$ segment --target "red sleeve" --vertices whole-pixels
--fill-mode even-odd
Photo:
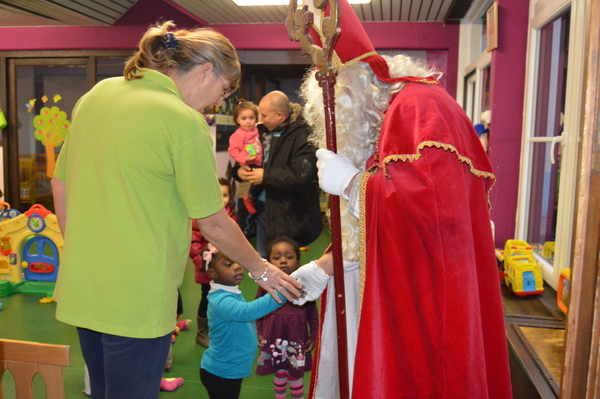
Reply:
[[[305,303],[305,308],[307,319],[309,326],[309,339],[316,343],[318,329],[319,327],[319,315],[316,303],[315,301]]]
[[[196,220],[192,219],[192,238],[190,247],[189,256],[193,262],[195,266],[195,279],[196,283],[201,284],[206,284],[210,282],[210,280],[206,275],[204,269],[204,263],[201,254],[203,249],[207,246],[208,242],[204,237],[200,231],[197,225]]]

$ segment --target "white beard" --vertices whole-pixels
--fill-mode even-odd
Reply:
[[[365,172],[365,164],[372,154],[379,135],[383,113],[388,107],[391,96],[402,89],[403,83],[391,85],[377,79],[369,65],[362,62],[354,62],[339,71],[335,87],[337,152],[347,156],[360,171]],[[315,77],[316,70],[314,67],[306,76],[301,88],[301,97],[305,100],[304,117],[313,130],[310,140],[319,148],[326,148],[326,136],[324,118],[323,93]],[[358,219],[347,210],[347,201],[341,198],[340,203],[343,255],[344,259],[350,261],[360,261],[360,235]],[[391,77],[410,76],[427,76],[433,73],[422,63],[403,55],[398,55],[393,58],[384,56],[390,68]]]
[[[338,152],[348,157],[358,169],[364,172],[366,162],[373,152],[374,146],[378,136],[378,129],[382,120],[381,116],[387,105],[387,96],[382,94],[382,86],[389,86],[376,79],[367,64],[358,62],[339,71],[335,88],[337,148]],[[326,148],[326,135],[324,121],[323,93],[314,76],[317,71],[313,69],[303,84],[301,94],[306,101],[304,116],[313,129],[310,139],[318,148]],[[360,236],[358,219],[347,210],[347,201],[341,198],[340,204],[343,256],[345,260],[358,261],[360,257]],[[363,95],[356,95],[368,92],[373,94],[368,98]]]

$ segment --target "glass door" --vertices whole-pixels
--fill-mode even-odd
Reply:
[[[73,108],[78,100],[97,82],[103,79],[115,76],[121,76],[127,56],[119,55],[70,57],[9,58],[7,64],[9,79],[8,92],[9,116],[8,133],[3,144],[8,147],[5,151],[8,161],[5,165],[9,171],[5,175],[6,199],[14,209],[24,212],[35,204],[39,204],[54,212],[54,207],[50,183],[58,155],[68,132]]]
[[[582,71],[583,47],[578,43],[581,33],[574,29],[583,17],[575,4],[571,7],[563,1],[541,0],[532,4],[527,74],[525,118],[523,140],[516,238],[527,241],[535,250],[536,261],[540,264],[545,281],[556,289],[561,270],[570,266],[573,218],[576,185],[578,146],[577,142],[580,128]]]
[[[551,266],[554,262],[554,251],[556,235],[561,165],[563,124],[565,107],[565,86],[567,71],[568,41],[570,13],[569,10],[540,29],[540,39],[535,112],[532,136],[527,138],[530,143],[530,164],[531,168],[526,241],[535,248],[536,252]]]
[[[16,145],[18,157],[18,202],[13,192],[11,206],[23,212],[36,203],[54,211],[50,181],[54,171],[55,161],[69,129],[72,109],[77,101],[87,90],[87,59],[61,59],[59,65],[50,65],[47,59],[28,59],[26,60],[11,60],[9,72],[14,76],[14,101],[16,105],[17,125],[10,127],[9,136]]]

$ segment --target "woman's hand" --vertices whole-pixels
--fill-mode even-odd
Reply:
[[[268,292],[273,297],[277,303],[282,303],[281,298],[277,295],[276,291],[283,296],[289,301],[297,300],[303,296],[303,285],[295,279],[285,273],[275,266],[267,262],[267,268],[268,268],[266,281],[263,279],[255,280],[255,282]],[[253,273],[252,276],[256,278],[261,276]],[[261,270],[264,274],[264,269]]]

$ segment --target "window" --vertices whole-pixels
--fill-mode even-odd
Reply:
[[[97,53],[72,51],[70,52],[0,52],[0,61],[8,76],[8,85],[0,91],[7,96],[0,102],[8,105],[3,109],[8,119],[7,133],[3,140],[3,149],[7,167],[4,172],[5,196],[11,207],[25,212],[34,204],[39,204],[54,212],[50,181],[54,169],[54,165],[68,131],[73,108],[80,97],[84,94],[97,82],[105,78],[122,75],[125,62],[131,52],[123,51]]]
[[[565,86],[567,71],[567,49],[570,13],[566,12],[540,30],[540,36],[535,111],[532,135],[529,139],[530,143],[530,178],[526,240],[547,263],[553,264],[556,233],[561,157],[561,148],[565,102]]]
[[[582,81],[583,77],[584,33],[571,27],[584,26],[584,16],[579,5],[553,0],[540,0],[532,4],[527,61],[527,78],[525,98],[525,114],[521,157],[519,195],[517,217],[516,238],[526,241],[535,248],[536,261],[540,264],[544,279],[553,289],[558,289],[558,280],[561,270],[570,266],[578,156],[578,141],[580,126]]]
[[[460,57],[460,64],[465,66],[463,71],[464,80],[459,87],[457,98],[473,124],[485,122],[482,118],[482,113],[490,109],[490,103],[491,53],[486,51],[487,45],[486,12],[492,2],[484,1],[472,7],[461,28],[461,42]],[[461,88],[463,95],[459,95]]]
[[[14,72],[16,80],[16,94],[17,116],[19,190],[20,210],[25,211],[35,204],[40,204],[49,209],[54,210],[50,180],[53,175],[55,162],[68,131],[71,112],[76,102],[87,90],[85,61],[78,59],[67,60],[61,65],[43,65],[46,60],[31,59],[27,60],[14,60]]]

